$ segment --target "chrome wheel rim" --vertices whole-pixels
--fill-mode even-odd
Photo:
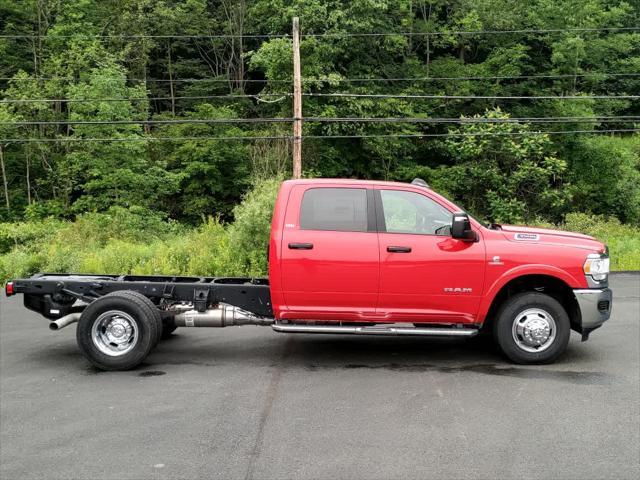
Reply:
[[[512,328],[512,335],[515,342],[518,347],[523,350],[530,353],[536,353],[541,352],[549,348],[554,342],[556,335],[556,324],[554,319],[551,314],[544,310],[536,308],[521,311],[514,320]]]
[[[92,339],[95,346],[104,354],[114,357],[124,355],[132,350],[138,342],[139,337],[137,324],[133,317],[125,312],[117,310],[110,310],[99,315],[93,324],[92,331]]]

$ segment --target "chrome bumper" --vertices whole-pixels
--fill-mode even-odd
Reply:
[[[580,310],[580,330],[583,335],[583,340],[587,340],[589,332],[601,326],[606,320],[610,318],[612,306],[612,291],[608,288],[602,288],[600,289],[577,289],[573,290],[576,299]]]

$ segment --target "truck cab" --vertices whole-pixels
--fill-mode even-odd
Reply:
[[[526,312],[508,334],[529,358],[546,358],[544,346],[560,334],[568,340],[569,327],[582,334],[584,340],[610,316],[611,292],[608,288],[608,253],[605,245],[586,235],[555,230],[501,225],[484,225],[419,180],[412,183],[315,179],[284,182],[279,192],[271,229],[269,275],[274,315],[277,321],[393,323],[481,328],[496,320],[517,299],[525,306],[519,313]],[[567,329],[560,328],[558,316],[566,316]],[[516,349],[515,360],[523,360]]]

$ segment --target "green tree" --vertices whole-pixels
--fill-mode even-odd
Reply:
[[[529,125],[508,123],[493,124],[485,123],[469,123],[449,132],[461,135],[445,140],[443,147],[453,155],[458,155],[459,162],[454,166],[431,171],[434,183],[457,199],[472,212],[484,218],[501,223],[529,221],[541,216],[559,220],[570,198],[564,179],[567,166],[565,161],[556,157],[551,139],[547,135],[530,134],[533,130]],[[498,110],[488,112],[484,117],[474,116],[476,121],[482,118],[495,119],[508,119],[509,115]]]

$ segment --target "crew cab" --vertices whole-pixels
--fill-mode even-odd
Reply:
[[[504,355],[516,363],[551,363],[567,348],[571,329],[579,333],[584,341],[611,316],[612,292],[608,287],[609,259],[606,245],[587,235],[547,229],[492,224],[484,225],[416,178],[411,184],[379,181],[312,179],[283,181],[274,207],[269,246],[269,278],[262,278],[55,274],[40,274],[6,283],[6,295],[24,294],[24,305],[49,319],[52,331],[77,322],[76,336],[79,347],[93,364],[104,370],[126,370],[138,366],[159,341],[179,327],[221,327],[246,324],[270,326],[275,332],[450,337],[471,337],[483,331],[491,332]]]

